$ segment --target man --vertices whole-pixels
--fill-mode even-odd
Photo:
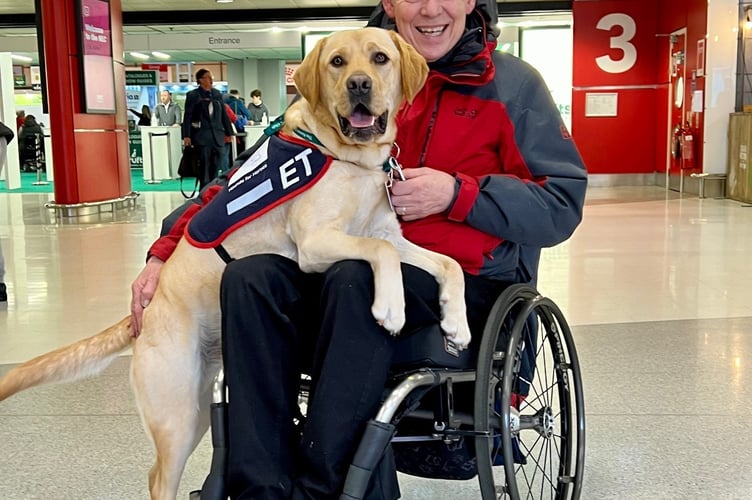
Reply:
[[[160,103],[156,107],[154,113],[158,126],[179,126],[181,122],[181,110],[178,104],[172,101],[171,93],[167,90],[162,90],[160,93]]]
[[[468,0],[384,0],[368,24],[386,27],[393,18],[397,31],[428,60],[430,71],[426,85],[398,117],[400,157],[407,180],[395,183],[391,190],[394,206],[402,221],[404,234],[415,243],[456,258],[465,271],[468,320],[475,339],[480,339],[483,324],[498,294],[512,283],[536,283],[540,250],[566,240],[581,221],[587,179],[584,166],[542,79],[532,68],[510,55],[495,53],[495,34],[488,32],[496,21],[495,2]],[[303,274],[294,262],[279,256],[261,255],[233,261],[224,272],[221,289],[224,364],[230,393],[229,418],[230,448],[227,475],[230,496],[235,499],[337,499],[366,421],[377,413],[396,341],[372,319],[370,309],[373,299],[373,275],[368,264],[358,261],[342,261],[321,274]],[[400,335],[426,335],[425,326],[440,324],[437,283],[425,271],[403,264],[407,322]],[[169,234],[152,245],[148,264],[134,284],[132,310],[136,319],[153,292],[161,265],[185,225],[178,221]],[[301,369],[312,375],[313,389],[302,434],[292,425],[297,393],[296,378]],[[389,500],[399,497],[394,469],[371,494]]]
[[[262,125],[264,120],[264,116],[266,117],[267,123],[269,118],[269,112],[267,107],[262,103],[262,94],[260,89],[255,89],[250,93],[251,103],[247,106],[251,116],[250,121],[255,125]]]
[[[199,87],[186,94],[185,111],[182,127],[182,136],[185,147],[200,147],[203,174],[199,181],[199,187],[202,188],[215,178],[220,169],[222,158],[225,153],[225,144],[231,142],[233,134],[231,122],[226,112],[223,100],[220,92],[213,88],[213,74],[208,70],[203,68],[196,71],[196,81]]]

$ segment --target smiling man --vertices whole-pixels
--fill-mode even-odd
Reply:
[[[496,1],[454,0],[383,0],[368,25],[394,28],[430,63],[428,79],[411,104],[402,107],[397,116],[399,156],[406,180],[394,182],[390,193],[405,236],[414,243],[458,260],[464,271],[468,321],[475,340],[469,348],[477,348],[485,321],[498,295],[512,283],[536,284],[540,250],[566,240],[580,223],[587,182],[586,170],[543,80],[535,70],[514,56],[495,52]],[[303,273],[295,262],[276,256],[254,256],[231,263],[223,275],[221,290],[225,367],[230,394],[230,452],[227,473],[230,496],[234,499],[326,500],[340,497],[348,468],[367,421],[377,413],[397,341],[371,317],[374,275],[367,262],[351,260],[339,262],[322,274]],[[402,264],[407,310],[402,335],[413,335],[422,343],[437,332],[441,319],[436,280],[422,269]],[[170,239],[169,235],[155,243],[146,267],[133,285],[132,310],[136,324],[154,292],[166,252],[154,253]],[[297,383],[294,370],[307,365],[311,368],[313,390],[302,432],[280,414],[296,413]],[[400,496],[390,448],[367,498],[393,500]],[[376,122],[364,114],[355,123],[366,127]],[[170,232],[181,236],[183,226],[178,221]]]

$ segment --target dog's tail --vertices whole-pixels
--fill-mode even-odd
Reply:
[[[47,383],[71,381],[98,374],[103,370],[113,361],[117,354],[130,345],[131,341],[130,316],[127,316],[116,324],[96,335],[82,340],[70,345],[39,356],[16,367],[0,379],[0,401],[28,388]]]

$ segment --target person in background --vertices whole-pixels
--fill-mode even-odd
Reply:
[[[225,101],[235,114],[237,118],[243,117],[246,123],[247,122],[251,121],[251,113],[240,98],[240,92],[236,89],[231,89],[228,94],[224,96]],[[236,125],[237,132],[243,132],[244,125],[238,119],[232,121]]]
[[[581,221],[587,182],[585,167],[543,79],[533,68],[513,56],[496,52],[496,1],[471,0],[383,0],[368,24],[396,29],[429,63],[428,81],[411,104],[399,109],[397,142],[406,180],[393,182],[391,197],[406,237],[415,243],[456,259],[465,272],[468,321],[475,339],[470,348],[477,349],[485,321],[498,295],[512,283],[536,284],[541,249],[566,241]],[[323,273],[303,273],[294,261],[278,255],[256,255],[230,262],[224,271],[220,289],[224,368],[229,391],[228,430],[230,436],[227,475],[228,494],[234,499],[337,499],[367,420],[373,417],[380,405],[396,342],[372,317],[373,275],[368,263],[352,260],[336,263]],[[437,281],[422,269],[402,264],[407,310],[402,336],[436,334],[425,326],[441,324]],[[150,249],[146,266],[133,284],[131,308],[136,328],[157,284],[161,267],[178,242],[186,223],[201,207],[194,203]],[[312,374],[312,389],[302,433],[294,424],[300,370]],[[400,497],[393,462],[382,475],[375,498],[390,500]],[[204,203],[216,190],[206,189]]]
[[[20,110],[16,111],[16,131],[19,132],[21,127],[23,126],[25,119],[25,110]]]
[[[129,111],[138,117],[139,119],[137,123],[138,126],[151,126],[152,115],[151,110],[147,104],[142,105],[141,112],[139,112],[129,108]]]
[[[228,171],[232,161],[232,142],[224,144],[225,151],[221,159],[219,173],[221,174]],[[233,128],[233,132],[237,134],[237,127],[234,125],[238,118],[229,104],[225,101],[224,107]]]
[[[261,125],[263,121],[263,116],[266,115],[267,121],[267,124],[269,119],[269,112],[267,107],[262,103],[262,93],[260,89],[255,89],[250,93],[251,103],[247,106],[250,113],[250,121],[255,125]]]
[[[232,123],[226,111],[222,96],[219,90],[213,88],[213,75],[209,70],[202,68],[197,71],[195,76],[198,88],[192,90],[186,95],[185,108],[182,127],[182,134],[184,146],[189,147],[194,146],[200,148],[202,164],[204,170],[203,175],[199,180],[199,186],[203,189],[219,172],[223,156],[226,152],[225,145],[231,142],[233,134]]]
[[[44,135],[42,125],[36,121],[35,115],[25,115],[23,126],[20,128],[18,136],[19,154],[19,159],[22,169],[30,172],[44,167],[43,159],[44,157]],[[41,159],[41,164],[37,161]]]
[[[0,177],[2,177],[3,168],[7,158],[7,146],[13,139],[15,135],[12,129],[0,121]],[[0,245],[0,302],[7,302],[8,298],[6,285],[4,281],[5,268],[2,248]]]
[[[160,103],[155,107],[154,114],[156,118],[156,125],[161,126],[179,126],[181,122],[181,110],[178,104],[172,101],[171,93],[167,90],[162,90],[160,93]]]

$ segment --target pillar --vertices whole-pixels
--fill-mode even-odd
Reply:
[[[125,93],[125,73],[123,57],[123,41],[121,0],[110,0],[111,34],[115,96],[115,112],[110,114],[86,114],[81,67],[83,56],[80,49],[81,31],[77,21],[79,0],[41,1],[41,20],[44,43],[43,47],[52,144],[55,156],[55,176],[54,191],[56,204],[65,205],[113,200],[123,197],[131,192],[131,180],[128,153],[127,116]]]
[[[0,53],[0,121],[13,130],[16,136],[7,148],[7,167],[3,168],[1,163],[2,174],[6,180],[6,189],[17,189],[21,187],[21,182],[20,169],[18,155],[18,138],[16,132],[16,121],[14,99],[14,92],[12,62],[10,53]]]

